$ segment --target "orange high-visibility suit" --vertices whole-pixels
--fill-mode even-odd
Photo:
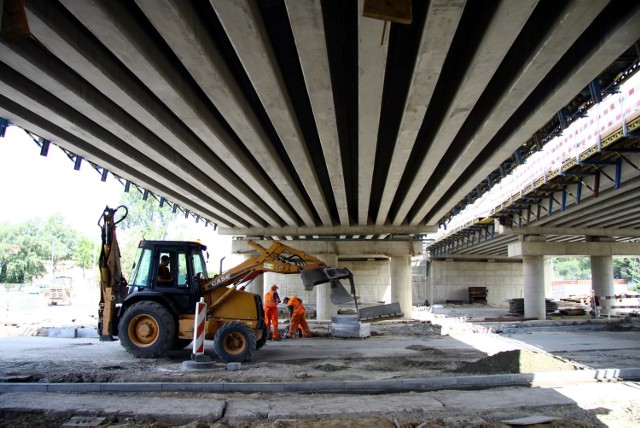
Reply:
[[[267,325],[268,329],[271,333],[272,339],[279,339],[278,326],[278,309],[277,307],[280,300],[279,296],[277,292],[278,287],[274,284],[272,286],[270,291],[265,294],[264,307],[265,317],[265,321]]]
[[[298,326],[302,328],[304,338],[305,337],[311,337],[311,332],[308,325],[306,321],[306,311],[300,299],[293,295],[288,301],[287,305],[293,308],[290,327],[288,337],[292,338],[295,337],[295,333],[298,329]]]

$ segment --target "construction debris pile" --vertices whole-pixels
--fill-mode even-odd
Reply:
[[[513,299],[509,299],[509,314],[512,315],[520,316],[524,315],[524,298],[515,298]],[[548,314],[556,312],[558,309],[557,303],[549,299],[545,300],[546,313]]]

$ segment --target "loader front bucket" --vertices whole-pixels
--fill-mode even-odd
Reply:
[[[330,296],[330,300],[333,304],[337,305],[346,303],[354,299],[354,297],[348,293],[348,292],[340,282],[339,280],[331,280],[330,286],[331,288]]]
[[[354,282],[353,281],[353,274],[346,268],[337,268],[330,267],[326,268],[319,268],[306,270],[301,273],[303,284],[306,290],[312,290],[313,286],[329,282],[331,283],[331,290],[330,299],[333,304],[341,304],[346,303],[352,299],[355,303],[357,312],[358,305]],[[341,279],[348,279],[350,283],[351,293],[350,295],[340,282]]]

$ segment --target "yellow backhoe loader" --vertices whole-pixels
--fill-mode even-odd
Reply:
[[[203,297],[208,307],[205,328],[205,339],[214,339],[214,348],[218,357],[225,362],[240,362],[248,360],[254,351],[266,344],[268,333],[264,318],[261,296],[245,291],[244,287],[254,278],[266,272],[286,274],[301,274],[304,287],[310,290],[314,285],[331,282],[331,301],[338,304],[352,298],[357,306],[353,276],[349,269],[329,267],[319,259],[278,242],[266,248],[249,241],[258,254],[240,264],[208,279],[205,258],[206,246],[196,242],[140,240],[137,256],[129,283],[122,274],[116,232],[117,225],[127,216],[126,206],[113,209],[106,207],[98,223],[102,230],[102,250],[100,258],[101,284],[101,296],[98,325],[101,341],[113,340],[116,335],[125,349],[134,356],[140,358],[154,358],[165,355],[168,350],[185,348],[193,340],[195,304]],[[351,287],[351,296],[340,283],[340,279],[348,279]]]

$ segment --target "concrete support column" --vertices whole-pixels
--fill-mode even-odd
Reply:
[[[591,266],[592,288],[595,296],[601,297],[604,296],[611,296],[615,294],[614,280],[613,276],[613,261],[612,256],[590,256]],[[601,313],[608,316],[611,310],[607,309],[608,305],[601,305],[602,308]]]
[[[411,255],[400,255],[398,256],[390,256],[391,297],[392,302],[399,302],[400,306],[405,318],[412,318],[412,308],[413,304],[412,299],[411,265]]]
[[[259,295],[264,299],[264,275],[260,275],[253,279],[250,284],[245,287],[245,290]],[[248,254],[244,256],[246,261],[254,256],[249,254]]]
[[[332,315],[337,315],[337,306],[332,303],[330,299],[330,283],[323,284],[315,285],[316,293],[316,320],[330,320]],[[323,254],[317,257],[325,262],[329,266],[338,266],[338,256],[335,254]],[[350,291],[350,284],[343,284],[348,291]]]
[[[524,304],[524,316],[527,318],[535,318],[542,320],[546,320],[545,293],[544,270],[544,256],[523,256],[523,282]]]

